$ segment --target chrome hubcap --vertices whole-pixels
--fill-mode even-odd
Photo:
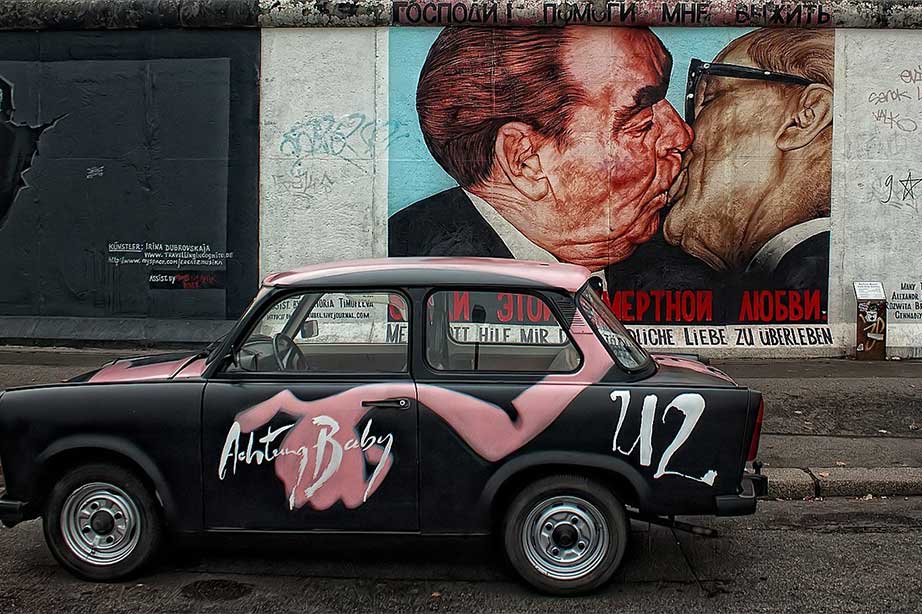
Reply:
[[[581,498],[572,496],[557,496],[539,503],[529,514],[524,525],[522,538],[525,546],[525,553],[530,563],[541,573],[551,578],[561,580],[574,580],[591,573],[600,564],[609,548],[610,537],[604,517],[595,506]]]
[[[72,553],[83,562],[101,566],[113,565],[127,558],[135,549],[139,541],[141,526],[140,514],[135,502],[121,489],[109,483],[90,483],[75,490],[65,501],[60,520],[63,539]]]

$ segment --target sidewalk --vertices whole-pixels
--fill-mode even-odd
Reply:
[[[759,457],[770,480],[770,497],[795,498],[837,496],[899,496],[922,495],[922,361],[857,362],[843,359],[761,360],[714,360],[711,364],[732,376],[737,382],[763,392],[766,406]],[[0,347],[0,387],[56,382],[71,377],[119,356],[143,354],[151,350],[132,350]]]
[[[771,497],[790,499],[836,496],[901,496],[922,495],[922,361],[859,362],[841,359],[812,360],[715,360],[712,364],[728,373],[738,382],[762,391],[767,404],[759,455],[769,480]]]

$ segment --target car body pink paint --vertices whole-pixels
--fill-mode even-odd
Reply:
[[[313,401],[302,401],[286,390],[239,414],[228,436],[219,465],[219,478],[225,479],[229,455],[236,469],[236,461],[253,458],[252,452],[240,452],[238,433],[251,433],[266,425],[280,412],[297,418],[297,422],[273,451],[267,446],[259,461],[274,460],[276,474],[285,487],[291,510],[308,505],[319,510],[328,509],[340,500],[350,510],[364,503],[386,477],[392,458],[381,446],[349,448],[350,440],[355,443],[359,425],[368,413],[362,402],[374,398],[417,397],[421,403],[448,423],[473,451],[486,460],[495,462],[516,451],[546,429],[586,387],[596,383],[615,364],[604,347],[586,327],[573,335],[584,356],[583,367],[575,373],[549,375],[523,391],[512,403],[519,415],[514,421],[498,406],[475,397],[437,386],[404,384],[372,384],[353,388],[345,392]],[[331,436],[341,455],[325,457],[324,450]],[[366,481],[365,461],[377,466],[370,480]],[[268,432],[260,441],[267,444],[272,435]],[[322,431],[335,424],[329,436]],[[316,452],[311,463],[311,448]]]
[[[166,380],[174,378],[189,378],[200,377],[205,367],[205,358],[193,358],[195,353],[188,356],[182,357],[176,359],[137,365],[136,361],[145,359],[123,359],[101,369],[87,381],[94,383],[135,382],[157,380]]]
[[[429,385],[418,385],[418,393],[420,402],[447,422],[477,454],[488,461],[495,462],[518,450],[547,428],[585,388],[599,381],[614,365],[609,353],[587,327],[584,332],[575,332],[573,327],[571,332],[584,357],[581,369],[574,374],[549,374],[537,383],[525,389],[512,403],[518,414],[518,420],[512,421],[503,409],[480,399],[445,388]]]
[[[462,271],[518,277],[525,281],[561,288],[573,292],[581,288],[592,273],[587,268],[576,265],[496,258],[415,257],[411,258],[388,258],[359,260],[309,266],[286,272],[273,274],[265,278],[263,284],[267,286],[299,286],[335,276],[368,272],[405,270],[425,268],[446,271]]]
[[[298,419],[276,449],[282,452],[275,457],[275,473],[282,482],[292,510],[308,505],[317,510],[328,509],[340,501],[350,510],[362,505],[377,489],[386,477],[394,458],[378,443],[365,449],[349,445],[359,437],[358,426],[369,410],[361,404],[370,398],[415,397],[414,384],[396,383],[359,386],[338,394],[313,401],[304,401],[285,390],[239,414],[236,421],[241,433],[251,433],[266,425],[280,412]],[[225,471],[221,478],[226,477],[227,457],[232,450],[226,443],[220,465]],[[370,479],[365,478],[365,463],[376,465]],[[370,431],[371,438],[386,435]]]
[[[685,369],[718,377],[730,383],[735,383],[733,379],[721,371],[698,361],[685,358],[679,356],[663,355],[658,355],[654,354],[652,357],[658,365],[674,367]]]

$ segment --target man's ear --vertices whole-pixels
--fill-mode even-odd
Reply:
[[[536,201],[546,197],[550,189],[550,185],[544,173],[538,153],[538,141],[540,137],[531,126],[520,122],[509,122],[498,129],[495,145],[495,156],[504,174],[517,190],[531,200]]]
[[[811,84],[805,88],[797,98],[788,121],[781,129],[776,139],[776,143],[779,149],[786,151],[794,150],[807,146],[819,133],[832,124],[833,118],[833,92],[831,87],[821,84]]]

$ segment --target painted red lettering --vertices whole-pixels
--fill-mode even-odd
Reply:
[[[636,319],[639,321],[643,321],[646,313],[650,307],[651,303],[650,297],[647,292],[637,292],[636,311]]]
[[[804,319],[809,320],[817,320],[821,319],[821,298],[819,290],[812,290],[808,291],[804,291]]]
[[[794,294],[793,292],[789,293],[782,290],[776,290],[774,294],[775,320],[780,321],[784,321],[788,319],[789,315],[787,306],[784,299],[786,294]]]
[[[508,322],[514,317],[514,308],[513,295],[508,293],[498,293],[497,298],[501,301],[501,305],[497,312],[497,317],[500,322]]]
[[[532,296],[527,296],[527,317],[530,322],[539,322],[542,318],[542,310],[541,308],[543,304],[540,300]]]
[[[469,292],[453,292],[452,297],[452,308],[450,314],[450,321],[470,321],[470,297]]]

